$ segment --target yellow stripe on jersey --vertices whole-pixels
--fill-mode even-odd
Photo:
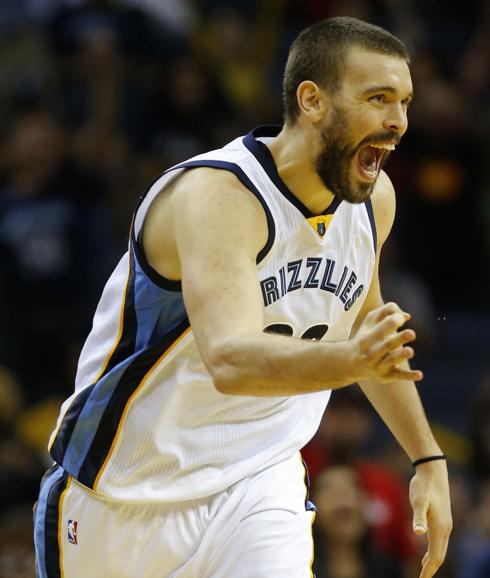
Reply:
[[[315,232],[322,238],[325,234],[328,228],[333,217],[333,214],[328,214],[326,215],[321,215],[312,217],[307,219],[309,223]]]
[[[95,380],[96,383],[101,377],[104,373],[111,358],[117,347],[120,342],[123,333],[124,323],[124,314],[126,302],[127,293],[128,285],[131,274],[131,257],[128,260],[128,272],[124,288],[123,295],[122,303],[120,311],[119,320],[119,329],[118,334],[116,340],[105,361]],[[131,251],[131,248],[128,249]]]
[[[310,576],[311,578],[315,578],[314,571],[313,573],[314,555],[314,546],[313,531],[313,527],[316,516],[316,512],[312,511],[312,517],[310,530],[312,542],[312,549],[310,565]]]
[[[119,327],[117,336],[114,344],[107,356],[103,364],[94,381],[96,383],[103,375],[122,337],[124,324],[124,315],[128,285],[131,274],[131,257],[128,260],[128,271],[124,287],[122,301],[119,318]],[[51,448],[59,432],[65,416],[72,404],[70,404],[65,410],[62,416],[58,417],[58,424],[59,424],[51,435],[48,447],[48,452],[51,451]],[[75,396],[72,401],[72,403],[78,398]]]
[[[152,373],[164,358],[188,335],[192,327],[188,327],[161,355],[144,376],[138,386],[133,392],[126,403],[124,410],[122,414],[115,434],[110,448],[104,461],[97,475],[93,484],[93,490],[96,491],[100,478],[108,463],[116,445],[118,439],[120,435],[121,429],[132,402],[134,398],[143,386]]]
[[[316,517],[316,513],[314,510],[312,513],[311,527],[310,528],[312,547],[312,551],[310,565],[310,578],[316,578],[313,572],[314,556],[314,548],[313,529],[313,525]],[[305,463],[301,454],[301,452],[298,453],[304,471],[305,499],[305,506],[308,499],[308,481],[307,483],[308,476],[308,472]]]

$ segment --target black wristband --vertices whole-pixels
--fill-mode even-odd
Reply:
[[[445,455],[441,454],[442,455],[436,455],[418,459],[412,463],[413,467],[415,468],[419,465],[428,462],[438,460],[445,460],[447,459]]]

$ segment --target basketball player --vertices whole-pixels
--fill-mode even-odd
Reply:
[[[446,463],[431,433],[413,382],[422,379],[422,373],[409,367],[415,333],[403,327],[410,316],[393,303],[383,304],[378,279],[379,253],[394,220],[395,200],[393,188],[381,167],[406,130],[412,88],[405,46],[386,31],[355,19],[337,18],[321,22],[304,31],[292,45],[284,78],[284,127],[262,127],[220,149],[179,164],[160,177],[144,196],[133,221],[129,249],[107,282],[79,362],[74,394],[63,405],[49,448],[55,463],[43,479],[35,516],[36,569],[40,578],[304,578],[311,576],[313,507],[308,500],[300,451],[317,429],[332,390],[358,382],[417,468],[410,489],[416,533],[428,532],[429,543],[420,578],[431,578],[444,558],[451,524]]]

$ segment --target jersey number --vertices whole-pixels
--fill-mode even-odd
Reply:
[[[326,324],[318,324],[309,328],[301,335],[301,339],[312,340],[321,340],[327,332],[330,327]],[[288,324],[284,323],[277,323],[275,324],[270,324],[264,328],[264,332],[289,336],[294,336],[294,330],[292,326]]]

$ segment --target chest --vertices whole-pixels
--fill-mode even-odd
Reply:
[[[308,339],[338,340],[347,338],[370,286],[373,274],[375,257],[372,234],[368,220],[359,214],[336,214],[327,230],[321,236],[305,219],[280,231],[266,261],[259,269],[261,291],[264,305],[264,326],[265,330]]]

